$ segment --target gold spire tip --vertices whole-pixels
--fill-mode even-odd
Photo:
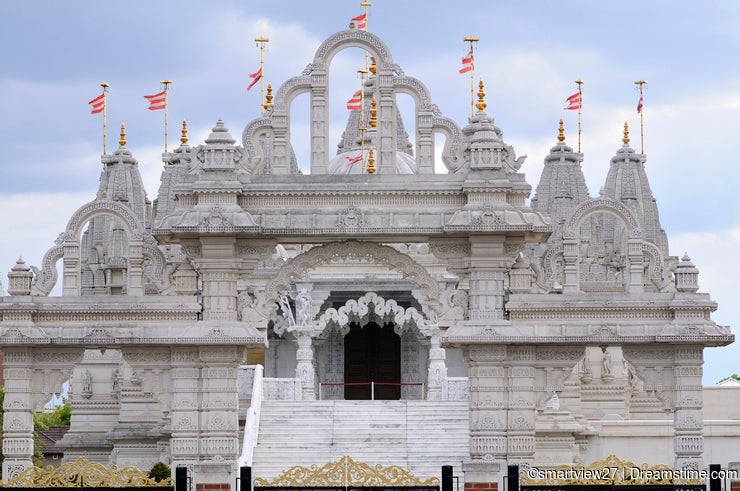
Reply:
[[[584,84],[583,80],[579,79],[576,79],[575,82],[577,84],[580,86],[580,85]]]
[[[263,106],[266,109],[273,106],[273,100],[274,96],[272,92],[273,92],[273,88],[271,84],[272,83],[268,83],[267,90],[265,97],[265,102]]]
[[[639,85],[647,84],[647,81],[642,79],[634,82],[634,84]]]
[[[374,174],[376,171],[375,164],[374,166],[375,160],[373,148],[369,148],[368,164],[367,171],[370,174]]]
[[[187,123],[185,119],[183,119],[182,125],[181,136],[180,140],[182,145],[183,145],[187,144],[188,140],[188,136]]]
[[[472,36],[468,36],[464,38],[465,43],[466,42],[471,42],[469,43],[476,42],[477,42],[481,39],[478,37]]]
[[[486,94],[484,90],[484,85],[482,77],[479,82],[479,90],[477,94],[478,96],[478,102],[476,103],[476,107],[479,112],[483,112],[487,106],[485,99]]]
[[[105,88],[109,87],[109,84],[108,83],[104,81],[105,82],[101,82],[100,85],[101,87]]]
[[[126,143],[125,123],[124,125],[122,122],[121,126],[119,144],[121,147],[125,147]]]
[[[161,80],[160,83],[165,84],[165,85],[173,83],[173,80],[169,79],[163,79],[165,80]]]
[[[370,1],[363,1],[359,4],[363,7],[370,7],[372,5]]]
[[[265,43],[269,42],[269,38],[262,36],[258,36],[260,37],[257,37],[253,40],[257,43]]]
[[[557,138],[559,142],[564,142],[565,140],[563,119],[561,118],[560,117],[558,132],[558,136]]]
[[[376,128],[377,124],[377,118],[376,120],[377,110],[377,104],[376,99],[374,96],[371,102],[370,113],[370,119],[369,123],[372,128]]]
[[[630,140],[629,135],[629,127],[627,122],[625,122],[624,125],[622,142],[626,145],[629,144]]]

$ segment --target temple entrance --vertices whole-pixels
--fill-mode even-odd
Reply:
[[[401,341],[399,336],[395,333],[391,324],[381,326],[374,322],[370,322],[363,327],[353,323],[348,334],[344,337],[344,384],[358,384],[344,386],[344,399],[349,400],[368,400],[372,398],[374,389],[374,399],[391,400],[399,400],[401,395]],[[373,388],[371,382],[375,383]]]

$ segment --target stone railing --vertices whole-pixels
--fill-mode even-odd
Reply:
[[[244,428],[244,434],[242,451],[238,461],[238,466],[251,466],[252,462],[253,452],[258,440],[259,425],[263,392],[263,369],[262,365],[250,365],[252,366],[240,367],[239,388],[239,398],[243,399],[243,393],[249,397],[250,401],[250,405],[247,411]],[[241,378],[243,372],[245,377]],[[244,384],[240,383],[244,380]]]
[[[444,379],[443,388],[444,400],[469,400],[469,379],[466,377],[448,377]]]
[[[262,395],[264,400],[301,400],[302,391],[300,379],[296,378],[263,378],[263,391]]]

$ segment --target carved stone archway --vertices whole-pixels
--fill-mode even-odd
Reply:
[[[581,283],[579,269],[580,243],[580,229],[584,220],[593,214],[602,212],[613,216],[627,228],[626,250],[627,268],[625,272],[624,285],[628,291],[636,293],[643,292],[645,283],[643,276],[644,271],[643,238],[642,230],[638,220],[626,205],[618,201],[606,198],[599,198],[584,202],[576,208],[565,226],[563,233],[563,259],[564,279],[563,292],[568,293],[575,293],[581,291]]]
[[[289,260],[282,266],[273,279],[269,281],[265,288],[264,302],[265,306],[279,302],[280,292],[290,290],[291,285],[304,278],[308,271],[326,263],[339,259],[361,259],[378,264],[382,264],[399,273],[416,285],[422,296],[417,298],[426,314],[428,310],[437,314],[440,307],[440,291],[438,283],[425,268],[408,256],[388,246],[370,242],[349,240],[338,242],[332,242],[312,248],[308,251]]]
[[[145,230],[143,226],[129,208],[117,202],[104,199],[98,199],[81,206],[72,216],[68,222],[64,233],[63,252],[63,295],[68,296],[79,296],[81,287],[80,268],[80,235],[84,224],[95,217],[107,215],[118,218],[129,238],[129,244],[127,255],[129,259],[128,266],[128,279],[127,294],[132,295],[143,295],[143,242]]]

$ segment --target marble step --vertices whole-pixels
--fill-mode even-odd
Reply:
[[[322,465],[348,455],[357,461],[386,465],[401,465],[420,477],[438,476],[442,465],[453,465],[456,474],[461,476],[461,464],[469,454],[468,408],[466,402],[448,401],[437,402],[427,401],[265,401],[262,408],[259,441],[254,453],[253,472],[256,477],[270,478],[293,466]]]

